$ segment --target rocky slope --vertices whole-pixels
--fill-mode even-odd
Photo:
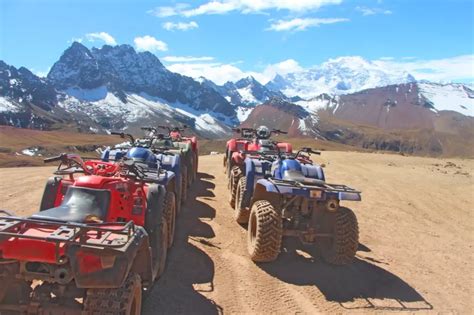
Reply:
[[[424,154],[469,155],[473,153],[468,148],[474,146],[474,100],[471,89],[464,85],[445,85],[422,83],[423,84],[409,83],[370,89],[347,95],[333,96],[323,94],[306,101],[299,101],[292,105],[288,103],[282,108],[281,102],[273,100],[255,108],[242,125],[247,126],[256,126],[260,124],[274,125],[289,131],[291,136],[308,136],[375,149]],[[443,102],[447,92],[451,97],[448,102]]]
[[[115,129],[136,131],[141,126],[149,124],[187,124],[198,134],[205,137],[221,137],[229,132],[229,126],[234,124],[237,120],[234,108],[227,100],[213,89],[190,78],[168,71],[155,56],[149,52],[137,53],[131,46],[125,45],[89,49],[81,44],[73,43],[53,66],[46,79],[41,79],[24,68],[17,69],[2,62],[0,66],[0,123],[20,127],[47,129],[71,127],[85,131],[102,132]]]

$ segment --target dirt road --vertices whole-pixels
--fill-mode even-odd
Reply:
[[[257,265],[251,262],[246,253],[246,230],[232,221],[232,212],[227,203],[228,193],[219,155],[200,157],[200,179],[191,190],[189,200],[178,220],[176,242],[170,254],[166,272],[154,288],[143,307],[143,314],[154,314],[159,310],[165,313],[213,314],[218,313],[316,313],[389,310],[430,311],[448,313],[470,313],[474,310],[472,261],[473,257],[474,161],[451,159],[447,160],[378,154],[326,152],[316,160],[326,164],[325,170],[329,181],[347,184],[363,191],[363,201],[359,203],[345,203],[358,215],[360,230],[360,244],[355,263],[345,267],[333,267],[320,262],[312,249],[291,241],[285,242],[282,254],[275,263]],[[2,201],[0,207],[13,210],[22,215],[33,212],[38,206],[45,180],[52,168],[22,168],[18,169],[0,169]]]

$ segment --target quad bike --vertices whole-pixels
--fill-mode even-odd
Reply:
[[[257,157],[248,157],[245,162],[246,166],[246,175],[240,178],[237,189],[237,198],[235,210],[235,217],[241,223],[248,223],[248,251],[252,260],[256,262],[267,262],[275,260],[279,254],[283,236],[296,236],[305,244],[316,244],[324,260],[329,263],[339,265],[350,263],[355,255],[358,245],[358,226],[357,219],[353,211],[340,205],[341,200],[356,201],[361,201],[361,192],[341,184],[330,184],[326,182],[323,170],[319,165],[314,165],[310,159],[310,154],[321,154],[309,148],[304,148],[295,154],[289,153],[274,152],[270,154],[261,154]]]
[[[161,176],[158,183],[165,186],[168,191],[174,192],[176,201],[176,211],[180,214],[181,205],[185,203],[187,189],[186,184],[186,171],[182,163],[180,155],[165,151],[161,151],[157,149],[151,149],[154,137],[147,137],[140,139],[136,139],[131,135],[118,132],[112,132],[113,135],[118,135],[123,138],[129,138],[129,142],[117,145],[112,148],[107,148],[102,152],[101,159],[104,161],[119,161],[124,157],[141,160],[148,158],[150,159],[149,167],[161,169],[173,173],[168,173],[168,176]],[[156,156],[156,160],[149,155],[150,150]],[[143,130],[148,131],[148,127],[142,127]]]
[[[44,161],[49,162],[60,161],[54,178],[47,183],[39,212],[27,218],[14,217],[4,210],[0,220],[0,278],[2,282],[0,289],[0,314],[10,314],[16,312],[22,314],[140,314],[143,290],[150,290],[154,282],[164,272],[168,245],[168,226],[165,216],[166,202],[166,190],[156,182],[157,173],[131,159],[118,163],[111,163],[100,161],[84,161],[77,155],[63,154]],[[75,177],[75,173],[85,175]],[[50,204],[52,208],[42,208]]]
[[[170,126],[158,126],[158,128],[164,129],[168,131],[167,138],[172,141],[174,147],[181,149],[184,155],[184,158],[188,167],[189,184],[195,181],[197,176],[199,159],[197,139],[195,136],[191,137],[186,137],[182,134],[187,128],[186,124],[182,127]]]
[[[230,191],[230,198],[229,202],[232,208],[235,206],[236,186],[240,178],[245,172],[245,165],[246,151],[251,151],[255,153],[271,151],[279,151],[291,153],[292,151],[292,145],[289,143],[283,143],[274,141],[269,138],[274,134],[286,134],[286,132],[277,129],[269,130],[266,126],[261,126],[257,129],[249,128],[242,128],[232,129],[236,132],[241,133],[241,138],[237,139],[232,139],[227,142],[226,151],[224,158],[224,166],[228,175],[228,187]]]

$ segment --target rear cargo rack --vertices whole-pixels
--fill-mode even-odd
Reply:
[[[123,247],[132,239],[136,229],[135,224],[131,221],[122,223],[118,222],[106,223],[94,223],[88,224],[60,222],[17,217],[13,216],[0,216],[0,242],[13,238],[16,239],[25,239],[38,240],[55,243],[58,252],[60,244],[73,244],[94,247],[117,249]],[[49,235],[45,236],[26,235],[22,233],[29,228],[42,228],[54,229]],[[91,238],[87,235],[91,232],[97,233],[97,238]],[[113,239],[108,238],[113,235]],[[0,209],[0,213],[4,213]]]
[[[301,183],[301,182],[285,180],[273,179],[268,179],[271,181],[275,184],[278,185],[289,186],[301,188],[314,189],[318,189],[322,190],[326,192],[332,192],[337,193],[335,192],[356,193],[361,193],[361,191],[356,190],[345,185],[337,184],[331,184],[327,183],[321,184],[315,184],[313,185]]]

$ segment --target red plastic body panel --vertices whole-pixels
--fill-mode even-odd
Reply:
[[[248,150],[248,145],[252,142],[248,140],[238,139],[232,139],[228,141],[227,142],[226,147],[229,152],[234,152],[244,150]]]
[[[277,145],[279,149],[281,152],[292,153],[292,147],[291,143],[278,143]]]

